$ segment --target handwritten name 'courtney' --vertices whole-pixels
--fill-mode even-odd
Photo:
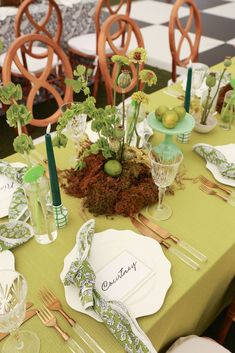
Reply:
[[[121,268],[117,273],[117,275],[113,280],[109,281],[106,280],[102,282],[101,289],[104,291],[106,291],[112,286],[125,276],[131,271],[136,271],[136,268],[137,262],[133,262],[132,264],[127,267],[126,268],[122,267]]]

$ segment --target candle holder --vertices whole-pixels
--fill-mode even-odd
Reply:
[[[54,206],[53,204],[53,209],[54,217],[57,228],[63,228],[68,222],[68,211],[66,207],[65,208],[62,204],[58,206]]]

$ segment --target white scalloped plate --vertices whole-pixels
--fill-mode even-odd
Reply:
[[[222,176],[215,165],[209,162],[207,162],[206,167],[210,170],[213,175],[215,179],[223,184],[235,187],[235,179],[233,179],[226,177]],[[231,163],[235,163],[235,144],[227,144],[225,145],[217,146],[213,146],[217,149],[226,157],[227,161]]]
[[[120,254],[126,251],[132,254],[152,270],[154,274],[133,292],[124,302],[128,309],[135,318],[153,314],[159,310],[163,304],[167,292],[172,282],[171,273],[170,275],[171,264],[164,254],[160,245],[155,240],[140,235],[130,230],[118,230],[110,229],[99,233],[95,233],[92,243],[89,259],[91,266],[96,273]],[[86,314],[100,321],[100,319],[94,312],[84,310],[79,299],[77,287],[71,285],[64,287],[66,300],[69,306],[75,310]],[[76,257],[77,249],[77,245],[75,245],[71,252],[64,258],[64,267],[60,275],[62,282],[72,263]],[[113,298],[105,298],[111,300]]]

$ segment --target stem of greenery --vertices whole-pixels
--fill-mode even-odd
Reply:
[[[208,110],[208,105],[210,97],[211,89],[211,87],[209,87],[207,96],[205,105],[202,116],[201,120],[201,124],[206,125],[206,121],[208,116],[207,112]]]
[[[138,104],[135,108],[135,112],[133,121],[132,130],[131,129],[128,143],[130,146],[134,133],[135,132],[136,132],[137,138],[138,141],[138,135],[136,130],[136,126],[139,114],[140,106],[139,102]]]
[[[225,67],[223,70],[219,80],[217,88],[214,96],[213,99],[212,99],[208,109],[208,111],[210,111],[216,97],[219,91],[221,83],[222,80],[225,72],[227,68]]]

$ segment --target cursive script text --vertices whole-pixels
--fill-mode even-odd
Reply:
[[[137,262],[133,262],[133,263],[125,268],[123,267],[121,267],[114,279],[110,281],[104,280],[102,283],[101,288],[103,291],[107,291],[107,290],[121,279],[131,271],[136,271],[136,268]]]

